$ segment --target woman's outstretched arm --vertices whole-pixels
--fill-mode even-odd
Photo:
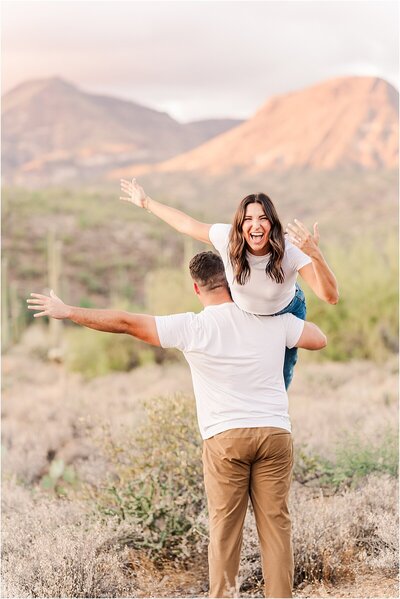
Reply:
[[[121,192],[128,195],[120,197],[121,200],[130,202],[141,208],[145,209],[165,222],[178,231],[202,242],[211,244],[209,237],[210,224],[203,223],[174,208],[168,206],[154,200],[146,194],[143,188],[137,182],[135,178],[130,181],[121,179]]]
[[[339,296],[337,281],[332,271],[328,265],[321,251],[318,246],[319,240],[318,224],[314,223],[314,234],[312,235],[302,223],[295,219],[294,224],[289,224],[287,228],[290,241],[311,258],[312,263],[300,268],[299,273],[306,282],[318,297],[324,301],[331,304],[338,304]]]

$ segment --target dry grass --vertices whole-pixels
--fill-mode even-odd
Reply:
[[[300,363],[306,352],[302,352],[289,395],[291,420],[295,441],[298,447],[303,446],[307,447],[311,453],[317,453],[331,459],[337,446],[342,444],[348,433],[356,433],[369,441],[379,440],[387,429],[393,427],[398,420],[398,362],[396,356],[381,365],[374,365],[369,362],[355,361],[347,364],[333,363],[318,364]]]
[[[3,490],[3,597],[50,597],[197,596],[205,595],[207,590],[206,554],[199,555],[196,565],[187,570],[172,562],[154,564],[145,553],[121,547],[120,540],[132,536],[132,524],[94,519],[85,503],[51,498],[41,493],[34,493],[10,481]],[[322,582],[328,584],[354,579],[359,568],[368,568],[371,573],[385,573],[389,578],[395,574],[397,557],[397,526],[395,514],[397,491],[396,481],[389,477],[371,476],[359,489],[346,491],[343,495],[329,497],[317,496],[311,490],[294,485],[291,498],[296,585],[300,593],[310,583]],[[250,511],[246,519],[240,575],[241,591],[242,596],[263,596],[258,543],[254,520]]]
[[[154,365],[128,373],[114,374],[87,382],[74,374],[67,374],[60,365],[45,363],[21,347],[4,357],[3,398],[3,442],[4,446],[3,491],[3,597],[41,597],[205,596],[207,592],[207,571],[204,539],[199,539],[199,547],[189,548],[189,559],[153,563],[147,551],[121,547],[121,540],[136,537],[134,520],[117,523],[116,519],[94,515],[91,497],[84,498],[80,485],[66,485],[66,498],[42,490],[40,482],[55,459],[62,459],[76,471],[78,483],[86,483],[98,493],[114,466],[100,451],[99,442],[104,443],[104,424],[108,425],[113,441],[129,450],[132,446],[132,431],[145,421],[140,399],[191,389],[188,369],[178,364],[167,368]],[[291,497],[296,571],[297,596],[337,596],[358,597],[393,596],[393,577],[397,562],[397,483],[394,477],[371,475],[356,486],[326,497],[319,489],[294,484]],[[372,442],[397,418],[395,362],[380,367],[360,362],[351,364],[304,364],[298,367],[291,394],[291,413],[297,446],[330,458],[346,433],[357,431],[361,438]],[[241,570],[242,596],[262,596],[258,542],[253,520],[249,513],[246,523]],[[369,578],[380,581],[380,587],[359,591],[359,571],[367,569]],[[160,440],[155,429],[148,439],[150,447]],[[136,532],[144,532],[142,523]]]
[[[144,415],[141,401],[150,396],[173,392],[178,388],[187,393],[191,390],[190,374],[178,364],[168,366],[168,377],[163,366],[151,365],[125,373],[113,374],[87,381],[77,374],[68,372],[62,365],[45,362],[41,358],[47,343],[44,327],[38,326],[27,330],[21,346],[17,346],[3,357],[2,402],[3,431],[3,476],[13,475],[24,484],[35,484],[48,472],[51,462],[56,459],[63,459],[66,463],[74,466],[81,480],[97,482],[107,464],[99,452],[97,439],[102,438],[104,425],[108,426],[114,440],[122,441],[130,436],[135,429],[143,423]]]
[[[34,494],[10,481],[3,489],[3,543],[2,576],[3,584],[2,597],[116,597],[134,594],[137,586],[126,565],[128,561],[128,549],[121,549],[116,540],[119,534],[112,523],[94,522],[88,513],[87,507],[76,501],[56,500],[40,493]]]
[[[309,584],[318,582],[333,583],[355,578],[355,574],[360,566],[367,567],[372,571],[385,572],[389,577],[396,575],[398,559],[397,482],[393,477],[370,475],[358,489],[349,489],[341,494],[328,497],[297,484],[292,487],[290,504],[293,526],[293,542],[295,566],[295,586],[300,590]],[[252,596],[262,596],[262,577],[256,527],[253,515],[250,510],[246,517],[241,566],[241,588]]]

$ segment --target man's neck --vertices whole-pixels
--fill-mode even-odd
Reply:
[[[202,303],[204,307],[215,305],[218,305],[226,303],[234,303],[228,291],[222,290],[224,291],[216,291],[207,293],[206,295],[202,297]]]

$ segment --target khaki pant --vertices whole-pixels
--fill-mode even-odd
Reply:
[[[292,435],[284,429],[272,427],[251,428],[231,429],[204,441],[203,446],[203,460],[205,487],[207,495],[210,527],[209,559],[210,597],[230,597],[236,586],[239,566],[243,528],[249,497],[252,503],[260,542],[266,597],[287,598],[292,597],[293,569],[293,558],[291,542],[291,525],[288,508],[288,498],[293,462]]]

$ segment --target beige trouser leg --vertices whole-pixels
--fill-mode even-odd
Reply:
[[[251,476],[250,496],[253,506],[257,529],[260,542],[266,597],[285,598],[292,597],[293,575],[294,566],[291,539],[291,524],[288,507],[288,497],[291,480],[293,461],[292,437],[289,432],[276,428],[260,443],[256,458],[252,465]]]
[[[268,427],[259,428],[231,429],[203,442],[204,479],[208,502],[210,529],[209,557],[210,597],[230,597],[236,586],[239,565],[243,526],[249,497],[253,503],[262,554],[267,597],[292,597],[293,562],[290,535],[290,521],[287,506],[287,498],[290,485],[292,462],[292,446],[291,435],[283,429]]]

